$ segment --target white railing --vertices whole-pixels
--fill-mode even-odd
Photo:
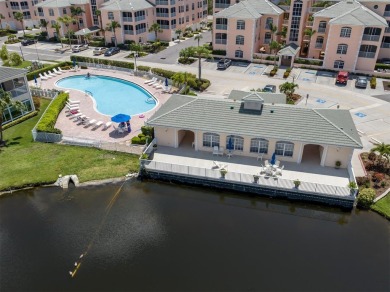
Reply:
[[[390,43],[383,42],[381,45],[382,48],[390,48]]]
[[[123,17],[123,21],[126,22],[132,22],[133,21],[132,17]]]
[[[384,17],[386,17],[390,16],[390,11],[385,11],[384,13]]]
[[[227,42],[227,40],[225,39],[216,39],[215,42],[217,44],[226,44]]]
[[[259,176],[258,182],[254,183],[253,174],[241,173],[233,172],[229,171],[225,176],[224,181],[232,183],[240,183],[249,184],[253,187],[255,185],[284,190],[294,191],[298,193],[312,193],[333,198],[338,198],[343,197],[354,201],[355,197],[351,192],[348,187],[344,187],[301,181],[299,188],[295,188],[294,182],[293,180],[263,176]],[[221,174],[219,170],[196,167],[162,162],[152,160],[148,160],[143,164],[146,170],[154,171],[159,171],[192,177],[196,177],[214,181],[217,180],[221,180]]]
[[[156,15],[158,17],[169,17],[169,13],[167,12],[168,13],[157,12]]]
[[[374,35],[364,34],[362,38],[362,40],[369,41],[379,41],[380,35]]]
[[[133,35],[134,33],[134,31],[132,30],[124,30],[124,34],[126,34]]]
[[[368,52],[360,51],[358,56],[360,57],[367,58],[375,58],[376,53],[374,52]]]
[[[147,145],[142,153],[149,154],[151,154],[153,152],[154,146],[155,145],[157,144],[157,139],[155,138],[148,144],[150,145]]]
[[[58,95],[58,91],[54,91],[49,89],[42,89],[31,87],[30,86],[30,91],[32,96],[44,97],[53,99]]]
[[[219,30],[227,30],[227,25],[223,24],[216,24],[216,29]]]
[[[145,19],[145,15],[143,15],[135,17],[135,22],[137,22]]]

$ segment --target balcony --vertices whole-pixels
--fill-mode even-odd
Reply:
[[[24,15],[24,19],[26,20],[27,19],[32,19],[31,15]]]
[[[364,34],[362,40],[369,41],[379,41],[380,35],[372,35]]]
[[[222,44],[226,45],[227,44],[227,40],[225,39],[216,39],[215,42],[217,44]]]
[[[161,13],[157,12],[156,15],[158,17],[163,17],[161,18],[168,17],[169,17],[169,13]]]
[[[38,12],[38,15],[44,17],[44,12]]]
[[[317,31],[319,33],[325,33],[326,30],[326,26],[325,28],[323,27],[319,27]]]
[[[136,33],[137,35],[142,33],[146,32],[146,28],[144,28],[136,30]],[[161,25],[160,27],[162,27]]]
[[[14,10],[20,10],[19,6],[11,6],[11,9]]]
[[[389,27],[385,29],[385,33],[390,33],[390,27]]]
[[[216,29],[219,30],[227,30],[227,25],[220,24],[216,24]]]
[[[123,22],[132,22],[133,21],[132,17],[123,17]]]
[[[306,27],[312,27],[313,25],[313,21],[307,21],[306,23]]]
[[[145,19],[145,15],[140,16],[136,17],[135,18],[135,22],[137,22]]]
[[[359,51],[359,55],[358,56],[362,58],[375,58],[376,53],[374,52],[369,52]]]
[[[381,45],[381,48],[390,48],[390,43],[383,42]]]
[[[315,46],[316,49],[322,49],[323,45],[323,43],[316,43]]]
[[[156,0],[156,5],[168,5],[169,1],[168,3],[168,0]]]
[[[221,3],[215,3],[215,8],[224,8],[222,9],[229,7],[230,5],[231,4]]]
[[[176,12],[171,12],[171,17],[175,17],[176,16]]]
[[[28,10],[30,8],[27,6],[21,6],[21,9],[24,10]]]
[[[282,24],[284,25],[288,25],[289,23],[289,19],[284,19]]]
[[[385,11],[384,13],[384,17],[389,17],[390,15],[390,11]]]
[[[134,34],[134,30],[124,30],[124,34],[131,35],[133,35]]]
[[[176,29],[176,24],[171,24],[171,28],[174,29]]]
[[[170,0],[170,5],[175,5],[176,4],[176,0]]]

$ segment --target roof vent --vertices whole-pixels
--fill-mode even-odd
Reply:
[[[231,110],[234,109],[234,106],[231,106],[230,108]]]
[[[274,110],[270,110],[270,113],[274,113]]]

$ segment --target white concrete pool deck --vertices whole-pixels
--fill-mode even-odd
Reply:
[[[131,117],[131,127],[132,131],[121,134],[116,133],[114,127],[118,125],[114,123],[106,130],[103,129],[103,125],[97,128],[90,126],[89,127],[78,122],[73,118],[68,116],[64,109],[60,114],[57,120],[55,127],[61,130],[64,137],[111,142],[128,142],[133,137],[141,133],[141,127],[144,123],[170,96],[170,94],[161,93],[161,89],[156,89],[143,83],[147,80],[141,77],[132,76],[127,73],[100,69],[90,68],[88,69],[81,69],[76,72],[72,71],[66,71],[65,73],[41,82],[38,78],[38,85],[43,89],[60,89],[54,84],[59,80],[65,77],[80,75],[86,75],[89,71],[91,75],[101,75],[119,78],[138,84],[154,96],[158,102],[155,108],[144,114],[143,119],[139,115]],[[92,119],[105,123],[109,122],[111,117],[101,114],[94,109],[93,99],[88,95],[78,90],[70,89],[65,89],[69,91],[70,99],[80,101],[80,112]],[[35,86],[34,81],[30,81],[30,86]]]

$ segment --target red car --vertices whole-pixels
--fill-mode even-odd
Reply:
[[[345,71],[340,71],[337,76],[336,79],[336,84],[338,83],[343,84],[347,84],[347,82],[349,78],[349,73]]]

